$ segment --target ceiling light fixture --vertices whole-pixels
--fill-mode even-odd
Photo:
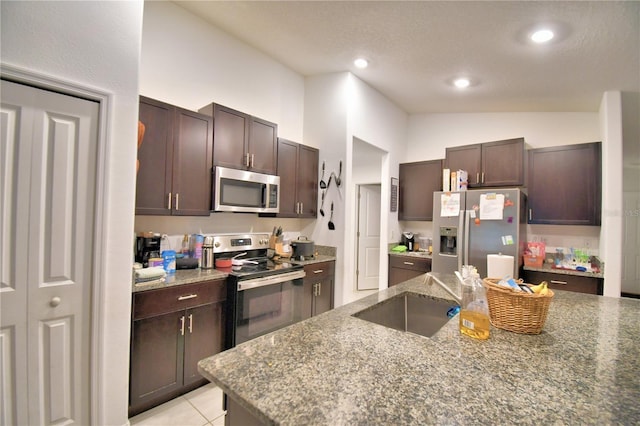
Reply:
[[[530,39],[536,43],[545,43],[549,41],[554,38],[554,32],[548,29],[542,29],[534,32],[531,36]]]
[[[470,84],[470,83],[469,79],[465,78],[459,78],[453,81],[454,84],[457,88],[462,89],[467,88]]]
[[[368,67],[368,62],[366,59],[362,58],[357,58],[359,59],[354,60],[354,65],[358,68],[363,69]]]

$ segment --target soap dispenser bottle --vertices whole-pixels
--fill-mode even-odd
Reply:
[[[462,302],[459,317],[459,326],[461,333],[477,339],[485,340],[489,338],[490,332],[490,321],[486,291],[482,284],[481,280],[477,271],[473,266],[465,265],[462,271]]]

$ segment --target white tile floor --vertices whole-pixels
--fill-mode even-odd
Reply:
[[[208,384],[184,395],[140,414],[129,419],[131,426],[137,426],[224,426],[225,412],[222,405],[223,395],[221,389],[212,384]]]

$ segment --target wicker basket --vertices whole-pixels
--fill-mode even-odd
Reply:
[[[483,283],[487,291],[487,295],[491,324],[498,328],[517,333],[526,334],[540,334],[545,323],[551,301],[554,295],[553,291],[549,290],[546,296],[521,292],[516,292],[508,288],[500,286],[496,283],[501,280],[497,278],[484,278]]]

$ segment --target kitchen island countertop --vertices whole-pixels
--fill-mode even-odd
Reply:
[[[640,418],[640,358],[637,354],[640,349],[640,301],[556,291],[543,332],[538,335],[523,335],[492,328],[490,340],[478,341],[459,334],[457,315],[431,338],[398,331],[355,318],[353,314],[395,295],[408,291],[443,299],[453,299],[439,285],[426,283],[423,275],[406,282],[291,326],[263,336],[199,362],[199,372],[217,385],[244,409],[265,423],[288,425],[313,424],[337,425],[348,424],[492,424],[501,423],[550,424],[636,424]],[[456,282],[442,278],[457,294]]]

